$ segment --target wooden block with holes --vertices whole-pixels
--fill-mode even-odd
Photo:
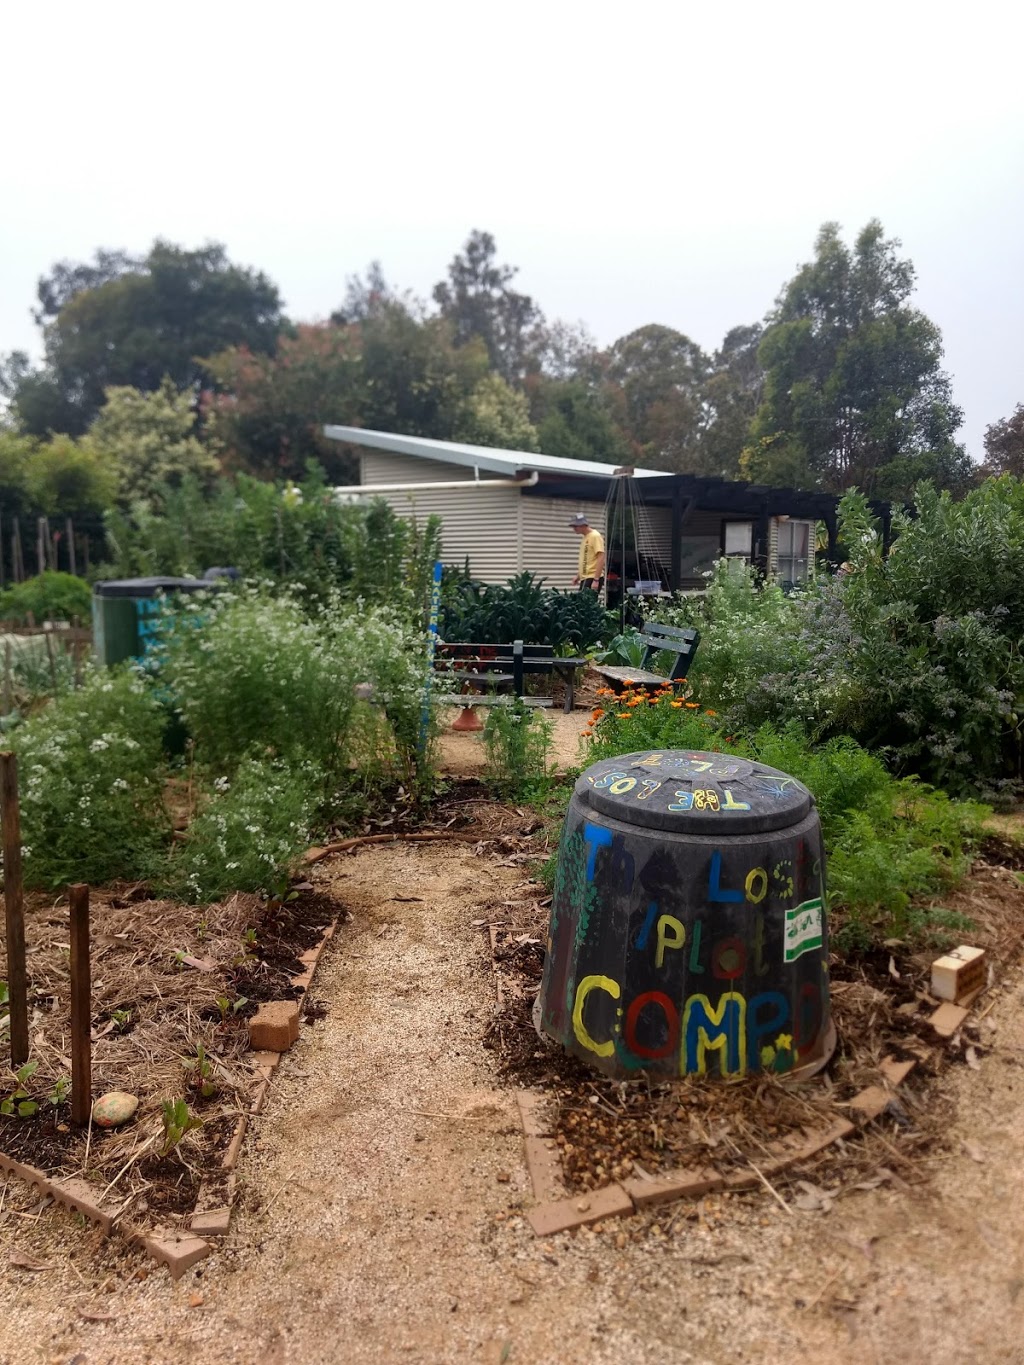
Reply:
[[[959,1004],[978,993],[987,984],[987,961],[984,949],[962,945],[933,962],[931,972],[931,992],[937,999]]]

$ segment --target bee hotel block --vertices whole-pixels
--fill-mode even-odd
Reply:
[[[931,976],[931,992],[937,999],[953,1002],[959,1002],[983,988],[987,982],[987,967],[985,951],[980,948],[963,945],[933,962]]]

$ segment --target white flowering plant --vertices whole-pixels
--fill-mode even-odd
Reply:
[[[171,854],[164,889],[188,902],[214,902],[238,890],[271,894],[285,881],[309,843],[309,834],[325,778],[310,760],[286,763],[247,757],[237,766],[231,779],[222,777],[212,784],[188,830],[186,838]]]
[[[129,669],[89,673],[80,689],[65,693],[2,739],[4,746],[14,749],[18,759],[25,881],[29,886],[54,886],[75,880],[99,884],[117,877],[146,876],[170,838],[170,822],[161,800],[166,768],[161,744],[166,716],[145,680]]]

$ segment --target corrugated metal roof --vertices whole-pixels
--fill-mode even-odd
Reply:
[[[356,445],[390,451],[425,460],[439,460],[452,464],[506,474],[521,469],[560,474],[597,476],[609,479],[614,476],[616,466],[594,461],[570,459],[533,452],[516,451],[381,432],[346,426],[326,425],[323,432],[328,438]],[[638,477],[664,477],[666,472],[633,467],[632,473]]]

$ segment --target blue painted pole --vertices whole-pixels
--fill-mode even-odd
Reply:
[[[434,565],[432,581],[428,630],[426,673],[418,748],[418,756],[421,761],[425,756],[429,739],[431,694],[438,629],[442,570],[442,563],[438,560]]]

